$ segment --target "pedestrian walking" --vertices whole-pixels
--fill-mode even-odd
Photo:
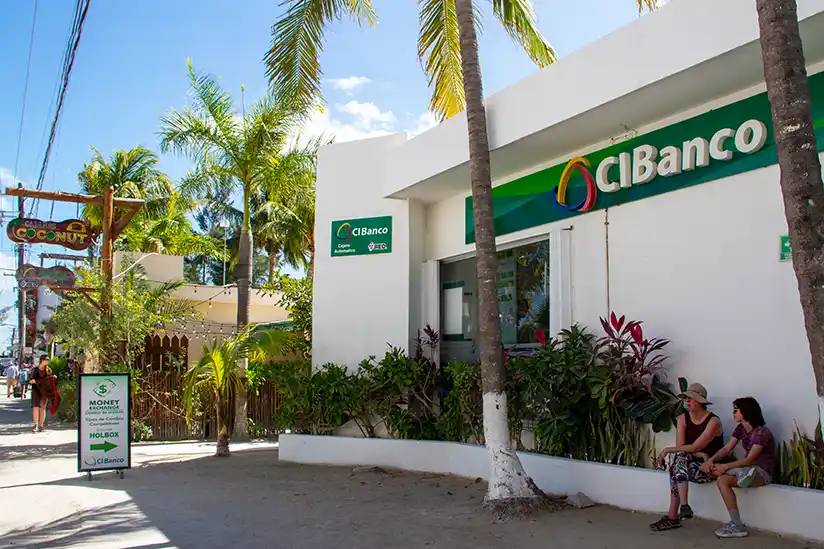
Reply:
[[[19,371],[16,364],[11,364],[6,367],[5,373],[7,390],[7,398],[11,398],[14,394],[18,379],[17,381]]]
[[[44,425],[49,394],[56,387],[53,374],[51,370],[48,366],[49,359],[48,355],[40,355],[38,366],[32,369],[29,377],[31,385],[31,401],[32,413],[34,424],[32,432],[44,431]]]

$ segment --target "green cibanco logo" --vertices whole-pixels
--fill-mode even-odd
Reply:
[[[99,382],[95,387],[93,391],[97,396],[102,398],[108,396],[111,392],[116,386],[116,383],[111,380],[107,378]]]

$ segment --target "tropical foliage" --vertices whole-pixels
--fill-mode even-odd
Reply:
[[[279,295],[278,305],[286,309],[288,313],[290,336],[285,345],[288,353],[293,353],[307,358],[311,352],[312,336],[312,301],[313,289],[312,280],[308,278],[295,278],[277,273],[273,280],[259,288],[262,294]]]
[[[508,397],[510,429],[519,445],[525,430],[534,436],[533,450],[546,454],[600,462],[645,467],[652,447],[648,428],[671,428],[680,404],[664,381],[663,361],[658,361],[657,383],[670,395],[664,411],[657,408],[659,396],[601,359],[605,347],[619,344],[626,325],[615,318],[620,328],[600,339],[577,325],[564,331],[554,340],[547,340],[539,329],[541,345],[532,355],[508,359],[506,390]],[[391,349],[379,360],[371,356],[352,370],[331,363],[313,371],[308,363],[282,361],[264,374],[281,388],[281,429],[317,434],[329,433],[350,419],[364,436],[373,437],[383,434],[400,438],[417,438],[483,444],[483,435],[480,365],[461,362],[448,363],[440,370],[431,358],[440,336],[428,327],[418,339],[416,351],[409,357],[397,349]],[[658,415],[635,413],[639,402],[657,410]],[[648,351],[642,360],[652,363],[655,351]],[[640,323],[631,321],[630,326],[637,327]]]
[[[297,98],[305,104],[313,104],[321,95],[322,72],[319,60],[323,47],[325,29],[334,22],[348,17],[361,25],[375,26],[379,19],[369,0],[285,0],[286,13],[272,28],[272,44],[264,58],[270,82],[282,97]],[[458,21],[454,3],[447,0],[420,0],[419,5],[419,20],[418,55],[432,91],[430,110],[442,119],[451,117],[464,109],[465,101],[458,31]],[[539,31],[532,2],[528,0],[490,0],[492,13],[511,37],[540,68],[557,60],[555,51]]]
[[[129,150],[116,150],[108,161],[97,148],[92,147],[93,159],[84,165],[82,170],[78,174],[78,180],[82,193],[102,196],[104,189],[112,189],[116,198],[129,198],[146,200],[145,204],[138,214],[137,219],[145,218],[152,219],[162,216],[167,202],[173,191],[173,186],[170,180],[158,167],[159,159],[155,153],[141,146],[137,146]],[[101,229],[103,217],[103,207],[99,205],[84,205],[82,215],[94,228]]]
[[[112,313],[110,319],[106,319],[93,301],[82,294],[69,294],[56,309],[53,318],[55,334],[70,349],[80,352],[94,352],[110,358],[114,362],[130,364],[132,358],[142,350],[146,335],[155,330],[161,330],[181,318],[198,314],[192,302],[173,298],[172,293],[182,283],[149,284],[141,267],[137,265],[112,284]],[[89,270],[79,270],[78,275],[78,286],[102,289],[103,281],[98,272]],[[101,348],[100,332],[105,329],[112,336],[106,340],[106,348]]]
[[[184,401],[189,422],[194,416],[197,405],[204,391],[210,396],[214,406],[217,428],[216,456],[223,457],[230,455],[229,440],[229,428],[227,424],[227,406],[231,397],[243,389],[242,382],[243,372],[239,362],[247,357],[249,349],[249,330],[246,329],[235,337],[227,338],[221,341],[215,340],[210,344],[205,344],[202,349],[201,358],[189,368],[184,377]]]

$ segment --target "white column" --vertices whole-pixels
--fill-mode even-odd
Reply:
[[[550,233],[550,252],[549,256],[550,264],[550,336],[555,337],[561,330],[570,328],[573,322],[572,307],[571,236],[571,230],[558,230]]]
[[[435,331],[440,332],[440,263],[436,260],[425,261],[421,265],[421,298],[422,324],[419,328],[422,330],[428,323]],[[435,353],[435,361],[439,364],[440,349],[438,348]]]

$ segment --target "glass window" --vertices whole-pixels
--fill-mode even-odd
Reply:
[[[536,328],[548,333],[549,325],[549,241],[544,241],[517,246],[499,252],[499,284],[498,295],[503,345],[509,347],[537,345]],[[442,348],[442,360],[478,360],[477,351],[473,341],[476,337],[477,325],[476,264],[475,257],[455,262],[441,264],[441,321],[443,341]]]

